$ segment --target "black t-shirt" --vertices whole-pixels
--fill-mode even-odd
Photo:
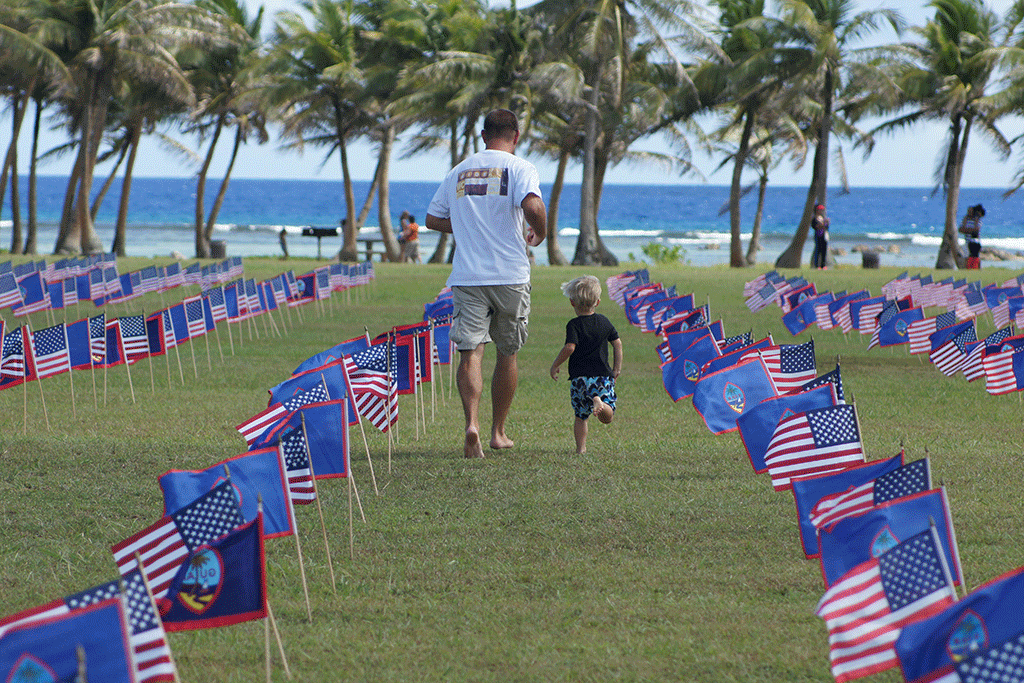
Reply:
[[[618,339],[619,335],[610,321],[603,314],[595,313],[590,315],[577,316],[569,321],[566,326],[566,343],[572,343],[577,346],[568,361],[569,378],[583,377],[612,376],[612,370],[608,361],[608,342]]]

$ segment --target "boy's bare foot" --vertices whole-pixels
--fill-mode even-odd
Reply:
[[[514,442],[504,434],[492,434],[490,444],[490,448],[495,449],[510,449],[514,447]]]
[[[479,434],[475,431],[467,430],[465,434],[464,455],[467,458],[483,458],[484,456],[481,443],[479,438]]]
[[[614,416],[614,412],[611,407],[603,402],[599,396],[593,396],[593,413],[602,423],[607,424],[611,422]]]

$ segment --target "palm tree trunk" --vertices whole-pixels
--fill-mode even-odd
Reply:
[[[230,179],[240,146],[244,136],[243,126],[240,124],[236,126],[236,134],[232,151],[226,171],[221,183],[208,219],[205,225],[205,230],[203,235],[205,244],[209,245],[213,236],[214,227],[229,186]]]
[[[54,249],[54,254],[80,254],[80,242],[78,225],[74,218],[74,205],[77,194],[77,188],[80,182],[84,160],[85,151],[80,145],[75,165],[69,177],[63,206],[60,226]]]
[[[559,160],[555,178],[549,199],[547,222],[548,229],[547,242],[548,261],[550,265],[569,265],[568,260],[561,251],[558,242],[558,218],[560,197],[562,193],[564,182],[564,178],[570,154],[568,148],[563,148],[559,156]]]
[[[341,103],[335,98],[334,103],[335,123],[344,191],[345,207],[346,212],[343,224],[343,244],[338,256],[340,261],[358,261],[356,236],[359,228],[355,223],[354,198],[354,193],[347,155],[346,137],[341,108]]]
[[[34,121],[29,172],[28,201],[28,222],[26,240],[24,250],[24,254],[37,254],[38,225],[37,220],[37,170],[38,144],[41,125],[41,117],[43,106],[43,99],[40,97],[35,99],[36,105]]]
[[[13,243],[17,240],[19,252],[21,250],[22,230],[18,169],[18,159],[16,147],[15,152],[11,159],[11,192],[12,224],[12,248],[11,253],[20,253],[14,250]]]
[[[9,171],[16,155],[17,145],[24,116],[32,92],[35,86],[35,79],[22,97],[20,94],[12,98],[12,138],[5,156],[3,167],[0,171],[0,200],[5,195]],[[12,241],[12,253],[20,253],[20,235],[19,237],[18,252],[14,251]],[[0,210],[2,210],[3,201],[0,201]]]
[[[954,115],[951,125],[949,151],[945,173],[945,190],[946,194],[945,221],[943,237],[939,247],[935,269],[951,269],[965,266],[965,261],[959,246],[957,227],[957,217],[960,186],[967,143],[972,122],[970,118]]]
[[[126,140],[122,145],[116,162],[100,190],[94,198],[90,212],[91,218],[95,222],[99,210],[106,195],[116,179],[116,175],[128,152],[128,145]]]
[[[401,252],[391,222],[390,208],[389,177],[390,160],[396,134],[395,127],[389,124],[385,128],[383,133],[374,184],[377,185],[379,227],[388,260],[394,262],[401,261]]]
[[[596,262],[596,213],[595,180],[595,162],[598,128],[598,90],[600,82],[600,66],[597,66],[598,73],[590,87],[589,100],[585,113],[584,134],[584,158],[581,188],[579,233],[572,263],[576,265],[590,265]]]
[[[135,120],[131,121],[130,138],[127,144],[130,149],[128,154],[119,203],[119,207],[111,250],[115,254],[120,257],[125,257],[126,233],[127,217],[134,165],[136,159],[142,128],[142,117],[140,116]]]
[[[751,237],[746,255],[746,263],[749,267],[755,265],[757,261],[757,253],[760,249],[760,236],[768,179],[767,174],[763,174],[760,179],[757,207],[752,229]]]
[[[743,255],[741,240],[741,212],[740,207],[742,172],[745,165],[749,147],[749,140],[753,130],[756,116],[756,109],[752,107],[746,110],[744,125],[735,158],[730,191],[729,207],[730,213],[730,267],[736,268],[745,266],[746,262]]]
[[[802,262],[802,250],[808,234],[815,204],[825,204],[827,187],[829,142],[831,131],[832,105],[834,92],[832,74],[830,70],[826,70],[823,90],[821,118],[813,163],[813,174],[801,220],[789,246],[776,260],[775,268],[799,268]]]
[[[89,100],[88,129],[89,135],[82,138],[87,150],[79,189],[77,215],[80,226],[81,251],[86,254],[101,253],[103,245],[96,234],[90,211],[90,198],[93,179],[108,108],[111,97],[110,86],[110,74],[102,71],[95,75],[95,84],[92,90],[92,96]]]
[[[197,180],[195,214],[195,250],[197,258],[209,258],[209,244],[206,240],[204,232],[205,218],[205,190],[206,180],[220,134],[225,124],[226,114],[222,113],[217,119],[209,148],[206,156],[197,175]]]

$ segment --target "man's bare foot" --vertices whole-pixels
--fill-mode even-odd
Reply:
[[[490,444],[490,449],[510,449],[514,447],[514,441],[502,433],[492,433]]]
[[[483,458],[484,456],[478,432],[467,430],[465,435],[464,454],[465,458]]]

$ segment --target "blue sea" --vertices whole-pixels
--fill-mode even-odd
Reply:
[[[681,260],[700,266],[728,263],[729,246],[728,187],[708,185],[606,185],[597,222],[605,245],[622,260],[643,258],[642,247],[651,242],[680,248]],[[317,239],[300,236],[303,226],[335,227],[344,213],[344,195],[341,181],[233,179],[218,217],[215,239],[224,240],[228,256],[280,256],[279,231],[287,229],[289,250],[292,256],[317,256]],[[861,265],[861,254],[851,250],[859,245],[881,249],[880,264],[911,268],[933,267],[944,221],[944,198],[927,188],[853,188],[849,193],[831,192],[828,203],[832,247],[847,251],[836,259],[841,264]],[[174,251],[192,257],[195,178],[135,178],[132,185],[126,252],[132,256],[168,256]],[[983,246],[1024,253],[1024,191],[1003,199],[1001,188],[963,189],[960,198],[961,215],[967,206],[982,202],[987,210],[982,233]],[[757,261],[769,267],[788,244],[800,217],[807,190],[802,187],[768,187],[762,226],[762,248]],[[52,252],[66,184],[64,177],[40,177],[38,186],[39,252]],[[390,205],[394,228],[402,210],[409,210],[422,225],[436,183],[391,182]],[[558,236],[562,252],[571,260],[578,235],[579,186],[566,186],[561,197]],[[108,249],[113,237],[119,182],[110,191],[97,216],[97,231]],[[745,252],[757,200],[752,192],[741,204]],[[11,206],[8,198],[0,216],[0,248],[10,248]],[[379,234],[376,200],[361,232],[362,236]],[[427,230],[421,231],[421,247],[425,260],[433,252],[438,236]],[[366,197],[369,182],[355,182],[357,215]],[[334,255],[340,246],[340,237],[322,240],[323,256]],[[207,211],[215,198],[219,180],[211,181],[206,192]],[[1024,260],[984,264],[1024,270]],[[535,251],[538,265],[548,262],[545,245]],[[813,240],[807,241],[803,261],[808,263]],[[23,201],[21,209],[23,232],[28,208]],[[22,178],[20,189],[24,193],[28,183]],[[551,187],[544,187],[547,200]]]

